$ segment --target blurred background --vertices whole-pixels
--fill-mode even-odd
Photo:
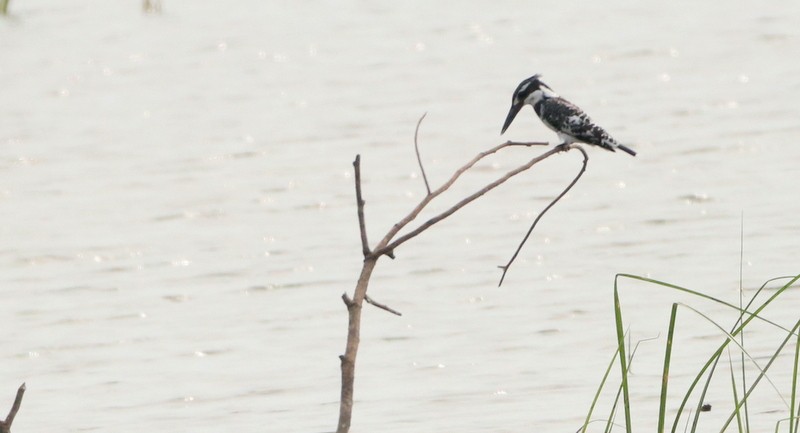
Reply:
[[[498,265],[506,262],[536,215],[575,175],[582,160],[577,152],[555,155],[397,250],[397,260],[380,262],[370,286],[371,297],[405,313],[400,317],[366,306],[357,371],[353,432],[459,431],[464,432],[576,431],[615,347],[612,302],[614,274],[622,272],[662,279],[738,303],[740,276],[748,297],[767,278],[798,273],[800,123],[800,2],[784,0],[765,3],[608,1],[600,3],[547,1],[438,2],[282,1],[200,2],[161,0],[161,10],[145,12],[139,1],[12,0],[0,22],[0,365],[0,412],[9,409],[17,386],[25,380],[29,386],[14,431],[158,431],[325,432],[334,430],[338,412],[339,356],[344,350],[347,314],[339,296],[354,287],[361,261],[351,163],[361,153],[367,226],[373,244],[426,193],[412,149],[415,123],[426,112],[420,131],[421,153],[433,188],[474,155],[506,140],[557,142],[527,107],[502,138],[499,133],[517,83],[534,73],[640,154],[636,158],[591,147],[588,170],[576,187],[542,220],[500,289]],[[621,294],[633,340],[661,336],[641,347],[634,372],[644,383],[633,392],[639,428],[652,428],[660,371],[669,307],[676,293],[626,281]],[[714,327],[686,312],[673,371],[676,383],[686,382],[721,337]],[[545,149],[512,149],[481,164],[420,218],[429,217]],[[733,311],[695,301],[695,306],[729,324]],[[789,301],[771,311],[775,319],[798,319]],[[775,392],[764,398],[765,412],[774,409]]]

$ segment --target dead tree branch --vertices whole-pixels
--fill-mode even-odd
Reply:
[[[10,433],[11,426],[13,422],[16,415],[20,408],[23,395],[26,389],[25,382],[18,389],[14,402],[11,409],[9,413],[4,421],[0,421],[0,433]]]
[[[353,162],[354,170],[357,206],[357,210],[362,248],[362,252],[365,258],[370,255],[370,251],[367,236],[364,212],[364,207],[365,203],[362,197],[361,184],[360,159],[360,155],[357,155],[355,161]]]
[[[340,356],[342,385],[340,399],[340,409],[337,433],[345,433],[349,432],[352,416],[355,369],[355,363],[360,341],[360,328],[362,307],[371,275],[377,263],[377,256],[371,255],[364,260],[352,301],[346,295],[342,295],[348,310],[348,333],[345,354]]]
[[[506,265],[497,266],[503,270],[498,286],[501,286],[508,271],[512,263],[513,263],[539,221],[545,213],[557,203],[577,182],[581,178],[587,167],[588,161],[588,156],[584,149],[580,146],[572,144],[564,147],[564,151],[568,151],[572,149],[578,149],[583,155],[583,161],[581,169],[569,185],[544,208],[537,216],[511,258]]]
[[[376,301],[367,295],[365,297],[365,301],[368,303],[386,311],[396,315],[398,316],[402,316],[402,313],[389,307],[386,305]]]
[[[460,168],[438,189],[431,191],[422,163],[418,147],[418,133],[421,122],[426,116],[422,116],[417,124],[414,141],[417,158],[428,193],[406,216],[393,226],[371,251],[367,239],[364,212],[364,202],[361,192],[360,155],[354,160],[356,198],[362,249],[364,259],[361,272],[354,291],[352,299],[346,293],[341,296],[348,310],[348,333],[345,353],[340,355],[342,384],[340,402],[339,420],[336,433],[348,433],[352,418],[355,366],[360,340],[360,327],[362,306],[365,301],[394,314],[401,315],[397,311],[368,297],[367,292],[370,278],[379,258],[385,255],[394,259],[394,250],[401,245],[490,191],[545,159],[557,153],[571,149],[567,147],[557,147],[531,159],[526,163],[510,171],[457,203],[448,209],[424,222],[418,227],[395,239],[399,232],[415,219],[430,202],[446,191],[458,180],[460,176],[484,158],[508,147],[517,146],[543,146],[549,143],[535,142],[506,142],[480,153]]]
[[[427,178],[423,165],[420,154],[418,144],[418,134],[420,126],[427,113],[424,113],[420,118],[417,123],[414,136],[414,143],[415,151],[417,159],[425,185],[428,195],[431,195],[431,190]]]

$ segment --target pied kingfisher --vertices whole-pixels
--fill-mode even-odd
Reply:
[[[599,146],[612,152],[619,149],[635,157],[636,152],[621,144],[613,138],[601,127],[593,123],[589,116],[577,106],[561,97],[539,79],[541,75],[537,74],[527,79],[522,81],[513,93],[511,107],[500,134],[504,133],[524,105],[531,105],[543,123],[549,128],[556,132],[563,145],[579,142]]]

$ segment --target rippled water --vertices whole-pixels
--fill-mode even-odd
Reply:
[[[799,183],[800,3],[787,1],[737,6],[725,1],[652,3],[613,1],[594,4],[513,1],[451,5],[429,3],[243,1],[230,4],[164,0],[162,15],[142,15],[137,2],[11,1],[11,17],[0,20],[0,264],[2,335],[0,411],[23,380],[29,385],[14,431],[331,431],[338,412],[338,355],[343,351],[347,317],[339,296],[353,288],[361,261],[353,195],[352,160],[361,153],[369,237],[374,243],[425,194],[412,149],[414,122],[427,111],[419,139],[430,180],[436,186],[475,154],[505,140],[556,140],[526,108],[503,138],[498,135],[516,84],[534,72],[640,153],[637,158],[590,148],[589,169],[579,184],[542,221],[501,289],[497,265],[505,262],[538,212],[580,168],[578,153],[559,154],[397,250],[398,260],[381,262],[372,280],[371,296],[405,313],[401,319],[367,307],[357,374],[354,432],[456,431],[467,432],[574,431],[579,426],[613,349],[612,278],[619,272],[650,276],[737,301],[741,222],[744,217],[744,287],[753,288],[769,277],[798,273]],[[657,382],[669,305],[677,295],[640,284],[625,283],[623,301],[634,338],[662,337],[640,348],[638,378]],[[517,149],[491,159],[461,181],[435,208],[440,210],[543,150]],[[682,313],[686,349],[672,373],[679,382],[698,368],[716,330],[689,313]],[[651,428],[658,399],[656,388],[643,384],[635,392],[640,428]],[[794,322],[797,312],[785,304],[773,313]],[[717,315],[726,310],[694,302]]]

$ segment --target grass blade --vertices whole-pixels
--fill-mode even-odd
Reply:
[[[616,412],[622,392],[623,387],[621,382],[615,396],[610,415],[609,414],[608,421],[604,433],[610,433],[611,429],[616,425],[614,422],[616,416]],[[626,376],[631,370],[634,358],[637,351],[641,343],[646,341],[653,340],[657,339],[659,337],[654,337],[654,338],[639,340],[633,348],[630,355],[629,360],[626,371]],[[614,353],[619,354],[618,350]],[[628,334],[626,331],[626,335]],[[613,365],[613,358],[612,363]]]
[[[783,286],[779,289],[771,296],[753,313],[746,312],[749,316],[741,325],[730,334],[737,335],[751,321],[758,318],[788,332],[793,333],[781,326],[758,316],[758,314],[780,295],[800,279],[800,274],[793,277]],[[670,433],[675,433],[678,426],[678,421],[692,392],[705,372],[720,355],[730,340],[726,340],[704,365],[693,381],[690,385],[679,407]],[[642,281],[694,294],[700,297],[711,300],[738,310],[735,306],[704,294],[660,281],[628,274],[617,274],[615,280],[615,298],[617,297],[618,281],[620,277]]]
[[[715,358],[707,377],[705,384],[701,392],[695,411],[692,423],[691,433],[695,433],[699,422],[699,418],[702,412],[702,406],[704,402],[710,383],[719,361],[719,356]]]
[[[622,390],[622,384],[619,385],[611,410],[604,433],[610,433],[614,426],[614,422],[619,401]]]
[[[732,390],[734,402],[734,406],[738,406],[740,402],[738,395],[737,387],[732,360],[730,353],[730,349],[728,351],[729,369],[731,378]],[[737,418],[737,424],[739,433],[743,433],[745,432],[740,413],[737,410],[736,414]],[[744,366],[742,369],[744,370]],[[745,386],[743,383],[743,387]]]
[[[741,349],[742,356],[747,356],[757,366],[750,354],[746,352],[737,338],[754,319],[760,321],[787,332],[787,338],[763,369],[759,368],[760,372],[754,383],[747,388],[747,384],[743,383],[745,390],[742,398],[735,397],[737,411],[747,404],[747,399],[761,379],[766,378],[772,383],[766,373],[788,340],[794,335],[798,337],[796,357],[800,358],[800,335],[798,331],[799,322],[791,330],[779,324],[760,316],[761,312],[786,291],[800,280],[800,275],[788,277],[780,277],[767,280],[749,301],[746,307],[741,308],[742,298],[739,307],[705,294],[669,283],[630,274],[621,273],[616,275],[614,285],[614,297],[615,321],[622,380],[612,411],[614,416],[621,392],[623,396],[626,418],[626,432],[631,433],[631,413],[628,380],[627,374],[629,367],[625,353],[624,335],[622,331],[622,316],[619,295],[620,277],[640,281],[690,294],[736,310],[740,316],[734,327],[729,333],[698,311],[686,305],[682,304],[704,317],[720,329],[727,337],[704,364],[691,383],[685,393],[675,416],[670,433],[674,433],[688,401],[701,379],[710,369],[696,413],[700,412],[705,395],[709,387],[711,378],[721,355],[732,341]],[[663,433],[667,383],[672,342],[668,341],[668,352],[665,356],[665,380],[662,384],[661,406],[659,412],[659,433]],[[758,296],[768,284],[780,280],[788,280],[757,307],[754,311],[750,311]],[[671,317],[669,341],[674,336],[674,316]],[[797,427],[800,417],[794,416],[795,428],[791,433],[800,433]],[[724,430],[740,412],[734,412],[726,423]],[[740,426],[740,432],[748,430],[749,421],[745,419],[745,425]],[[693,433],[697,427],[698,417],[696,414],[692,429]],[[795,407],[795,392],[793,387],[793,399],[790,407]],[[610,430],[612,420],[610,420],[605,432]],[[796,410],[800,414],[800,403]],[[800,369],[799,361],[796,368]],[[740,424],[742,418],[737,418]],[[729,354],[729,363],[732,363]],[[784,395],[778,394],[782,399]]]
[[[784,422],[790,421],[789,417],[784,419],[778,420],[776,423],[775,429],[775,433],[779,433],[780,429],[780,424]]]
[[[798,414],[795,410],[800,411],[800,407],[796,407],[797,397],[798,371],[798,361],[800,361],[800,335],[798,335],[795,348],[792,381],[791,401],[790,406],[789,428],[789,432],[793,433],[797,432],[798,423],[797,425]]]
[[[588,412],[583,426],[580,433],[585,433],[591,418],[591,416],[598,401],[602,390],[613,367],[615,363],[617,357],[620,351],[617,349],[614,354],[604,374],[600,384],[593,399]]]
[[[767,371],[791,338],[794,333],[800,326],[800,320],[798,320],[792,329],[792,333],[789,333],[772,356],[768,362],[744,395],[741,402],[735,408],[734,413],[732,413],[720,431],[722,433],[724,432],[742,405],[744,403],[760,381],[765,375]]]
[[[789,406],[778,388],[766,374],[766,368],[762,368],[755,359],[736,339],[734,336],[726,331],[719,325],[710,318],[704,314],[690,306],[681,303],[680,305],[694,312],[708,321],[724,334],[727,338],[727,342],[731,342],[739,348],[742,354],[746,356],[751,362],[767,380],[787,407]],[[793,334],[793,332],[789,332],[786,338],[790,338]],[[746,401],[743,400],[741,404],[746,405]]]
[[[623,404],[625,412],[626,433],[632,433],[631,422],[630,403],[627,376],[628,369],[627,364],[627,359],[625,353],[625,348],[624,335],[622,325],[622,317],[617,284],[617,280],[615,277],[614,298],[614,304],[615,318],[619,356],[622,378]]]
[[[660,399],[660,404],[658,420],[658,433],[664,433],[664,428],[665,414],[666,408],[667,390],[669,378],[669,371],[672,348],[677,309],[678,303],[673,303],[671,311],[670,320],[668,331],[666,344],[664,364],[662,376],[662,383]]]
[[[760,310],[751,313],[747,307],[743,312],[739,307],[706,294],[669,283],[653,279],[630,274],[621,273],[616,275],[615,282],[615,288],[617,285],[617,280],[621,277],[649,283],[683,292],[720,304],[745,314],[750,318],[756,316],[755,318],[771,325],[786,332],[790,331],[781,325],[757,315]],[[800,279],[800,275],[790,277],[786,276],[771,279],[764,283],[760,290],[764,288],[769,282],[785,279],[791,280],[775,292],[762,306],[769,304],[775,297]]]

